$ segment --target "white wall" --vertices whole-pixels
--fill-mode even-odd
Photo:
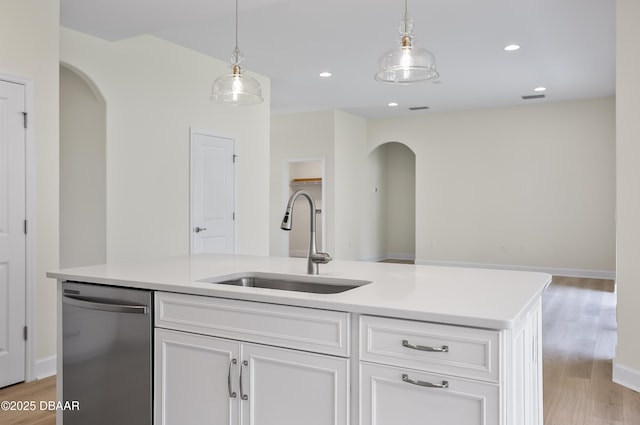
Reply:
[[[388,181],[386,177],[387,159],[383,149],[377,148],[367,154],[363,174],[364,181],[360,189],[363,195],[362,212],[363,218],[360,223],[360,249],[361,255],[359,260],[378,261],[387,258],[388,251],[387,230],[388,225],[387,206],[388,201],[386,195],[388,193],[387,186]]]
[[[370,226],[370,218],[369,211],[363,207],[367,204],[367,193],[361,189],[367,183],[363,180],[366,163],[366,120],[336,109],[334,113],[335,127],[334,141],[335,145],[335,205],[333,211],[335,215],[335,246],[333,254],[336,258],[343,260],[359,260],[368,254],[364,248],[362,241],[364,228]]]
[[[82,77],[66,67],[60,66],[60,267],[64,268],[96,264],[106,263],[106,109],[103,97],[85,82]]]
[[[238,108],[215,104],[209,100],[210,89],[215,78],[228,72],[228,64],[151,36],[139,36],[116,42],[109,42],[67,29],[61,28],[60,60],[79,70],[90,78],[103,95],[107,106],[107,261],[114,262],[186,254],[189,250],[189,127],[207,130],[235,139],[236,153],[239,157],[236,168],[236,252],[242,254],[269,254],[269,216],[262,207],[269,202],[269,172],[270,80],[256,75],[261,84],[265,102],[259,105]]]
[[[275,256],[289,256],[286,249],[288,234],[280,229],[280,225],[289,195],[289,184],[284,179],[285,171],[289,166],[288,161],[292,160],[325,159],[325,179],[322,183],[325,187],[325,197],[323,201],[323,212],[326,216],[325,243],[325,250],[332,255],[335,241],[332,236],[335,228],[334,211],[334,192],[335,188],[334,171],[334,111],[324,111],[271,116],[271,125],[270,161],[271,165],[270,186],[272,190],[269,204],[271,218],[269,224],[271,230],[270,255]]]
[[[614,194],[615,190],[614,98],[604,98],[570,102],[534,104],[516,107],[444,113],[429,113],[403,118],[370,120],[368,129],[371,148],[390,141],[403,142],[416,153],[416,255],[418,262],[508,265],[572,273],[602,275],[610,274],[615,268]]]
[[[615,114],[613,97],[570,102],[533,104],[516,107],[418,115],[409,117],[366,121],[340,111],[326,111],[273,117],[272,150],[272,188],[281,185],[281,173],[276,172],[284,158],[326,156],[328,165],[335,161],[335,198],[327,199],[327,221],[335,220],[335,229],[327,233],[329,252],[339,259],[379,259],[391,254],[404,254],[414,243],[417,262],[541,269],[560,274],[611,277],[615,269],[614,193],[615,187]],[[389,142],[402,142],[415,153],[415,200],[415,239],[389,240],[387,232],[398,236],[395,220],[385,208],[400,201],[387,195],[397,190],[385,171],[388,154],[376,148]],[[275,211],[272,226],[277,229],[284,200],[274,192]],[[280,242],[276,236],[272,239],[271,254],[277,256]]]
[[[59,91],[58,66],[59,0],[2,0],[0,6],[0,73],[24,77],[33,80],[35,88],[34,99],[35,144],[37,152],[36,169],[36,182],[37,190],[34,196],[37,211],[35,226],[36,233],[35,298],[35,327],[31,334],[35,336],[35,358],[40,363],[55,354],[56,324],[56,288],[52,281],[44,276],[46,271],[58,268],[58,238],[59,221],[58,208],[59,175],[58,152],[58,101]]]
[[[616,114],[617,150],[617,274],[618,306],[617,310],[618,342],[614,364],[614,380],[640,392],[640,338],[638,338],[638,329],[640,305],[640,136],[640,120],[638,116],[640,109],[640,83],[637,78],[640,73],[640,59],[637,43],[640,38],[640,3],[636,0],[618,0],[616,4],[617,12]]]
[[[311,112],[272,116],[271,148],[271,183],[273,190],[271,203],[272,227],[278,230],[288,195],[288,188],[283,179],[282,171],[286,165],[286,161],[293,160],[325,158],[325,197],[323,201],[323,214],[325,214],[326,234],[325,250],[334,258],[344,260],[378,257],[377,235],[377,225],[366,207],[376,200],[368,190],[362,191],[363,186],[367,184],[366,177],[379,171],[368,163],[366,144],[366,120],[338,110]],[[272,233],[271,244],[271,255],[280,256],[286,255],[284,239],[287,235]]]

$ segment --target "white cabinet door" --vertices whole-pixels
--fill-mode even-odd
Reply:
[[[243,344],[243,391],[248,398],[243,403],[243,425],[348,425],[348,404],[349,374],[348,359],[253,344]]]
[[[161,329],[156,329],[155,334],[156,341],[155,378],[155,425],[239,425],[238,367],[240,344],[233,341]]]
[[[495,425],[500,423],[499,412],[499,385],[424,373],[408,369],[404,369],[361,362],[360,387],[360,399],[361,425],[406,425],[431,423],[441,425]],[[448,384],[448,388],[428,388],[426,384],[443,385],[444,381]],[[404,382],[403,376],[407,379],[415,383]]]

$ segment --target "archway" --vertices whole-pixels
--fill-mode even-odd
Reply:
[[[408,262],[413,263],[415,259],[416,212],[416,197],[415,193],[416,183],[416,157],[414,152],[403,143],[395,142],[388,142],[377,147],[371,154],[378,162],[380,175],[379,180],[381,184],[379,197],[381,228],[383,255],[385,261],[396,262]]]
[[[106,102],[99,91],[87,76],[69,66],[61,64],[60,69],[60,267],[69,267],[105,263],[106,259]]]

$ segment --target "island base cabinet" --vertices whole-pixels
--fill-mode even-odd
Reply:
[[[239,398],[229,396],[229,378],[233,378],[234,368],[240,353],[240,343],[233,341],[208,337],[195,334],[160,329],[156,329],[155,334],[156,355],[155,360],[155,425],[237,425],[239,421]]]
[[[243,401],[243,418],[245,424],[260,425],[348,425],[348,359],[273,347],[250,344],[243,344],[243,356],[244,361],[243,374],[249,379],[244,381],[247,400]]]
[[[408,369],[361,362],[360,371],[360,425],[406,425],[431,423],[441,425],[494,425],[500,423],[499,412],[499,388],[497,384],[487,383],[422,372]]]
[[[156,387],[155,425],[164,425],[342,425],[348,425],[349,360],[343,358],[288,349],[156,328]]]

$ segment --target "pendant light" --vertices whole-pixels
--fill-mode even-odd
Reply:
[[[436,69],[435,57],[431,52],[423,48],[416,48],[413,44],[413,21],[409,18],[407,10],[407,0],[405,0],[405,13],[400,25],[399,30],[401,35],[399,46],[389,50],[382,55],[379,60],[379,71],[375,74],[374,79],[381,82],[405,84],[436,79],[439,75]]]
[[[235,48],[233,51],[231,59],[230,73],[224,76],[218,78],[214,81],[211,94],[211,99],[217,102],[235,105],[247,105],[260,103],[264,100],[261,93],[261,88],[259,83],[256,79],[244,74],[240,64],[245,58],[238,47],[238,0],[236,0],[236,6],[235,15],[236,19],[235,26]]]

